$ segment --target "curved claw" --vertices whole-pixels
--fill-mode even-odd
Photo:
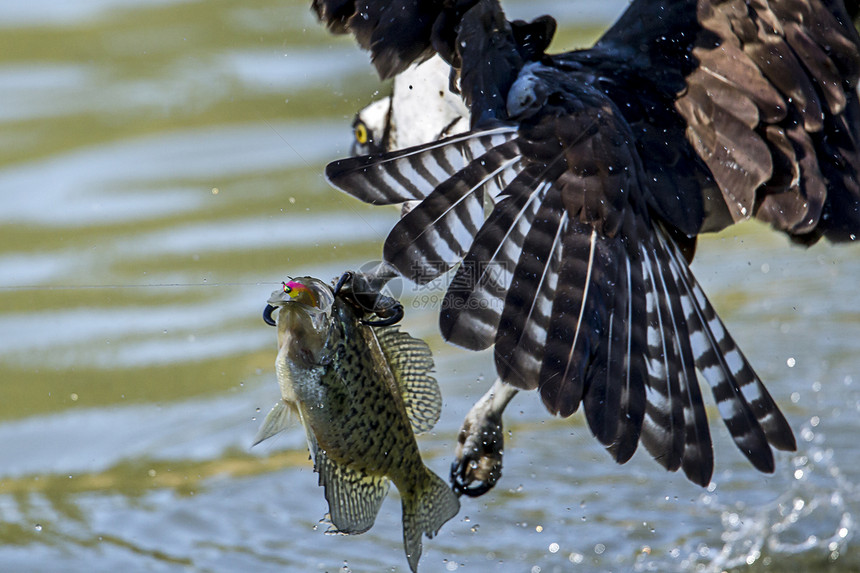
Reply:
[[[371,326],[375,327],[390,326],[396,324],[401,321],[404,316],[404,311],[403,307],[400,303],[396,303],[391,309],[393,312],[392,316],[384,317],[378,320],[361,320],[362,323]]]
[[[361,323],[367,325],[376,327],[391,326],[401,321],[404,315],[403,306],[393,298],[382,293],[381,289],[384,285],[384,281],[377,284],[371,282],[380,280],[370,276],[346,270],[339,278],[334,288],[334,295],[342,298],[367,313],[377,314],[378,320],[361,319]]]
[[[339,279],[334,288],[334,295],[337,296],[347,281],[351,281],[353,277],[353,271],[345,271]]]
[[[502,415],[505,408],[518,390],[514,387],[497,380],[492,387],[469,411],[458,434],[455,460],[452,464],[450,473],[452,488],[456,493],[474,497],[482,495],[494,487],[502,476],[504,441]]]
[[[502,475],[503,437],[501,417],[484,412],[484,416],[466,420],[458,435],[458,445],[450,473],[452,488],[456,493],[474,497],[482,495],[494,487]]]
[[[263,319],[266,324],[275,327],[278,325],[271,315],[278,308],[270,304],[267,304],[263,311]]]
[[[462,464],[455,460],[451,465],[450,476],[453,491],[458,495],[465,495],[469,497],[478,497],[486,493],[495,486],[495,479],[472,481],[466,476],[467,470],[467,465]]]

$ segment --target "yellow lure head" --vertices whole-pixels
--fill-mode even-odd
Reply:
[[[311,309],[329,312],[334,299],[332,288],[318,279],[311,277],[299,277],[282,282],[282,286],[271,294],[268,303],[274,306],[281,306],[293,304],[298,304]]]
[[[318,300],[313,290],[308,286],[296,281],[292,280],[287,282],[282,282],[283,292],[290,298],[284,302],[297,302],[316,308],[318,305]]]

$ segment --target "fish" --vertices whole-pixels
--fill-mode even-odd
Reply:
[[[402,305],[385,296],[371,296],[352,288],[351,274],[346,273],[334,288],[314,277],[293,278],[272,293],[264,312],[266,322],[277,327],[278,351],[275,368],[282,398],[264,419],[254,445],[283,430],[296,415],[306,431],[309,450],[329,507],[330,533],[359,534],[371,529],[392,481],[401,495],[404,549],[410,568],[415,573],[422,550],[422,533],[431,539],[445,523],[459,512],[459,499],[446,482],[424,465],[414,435],[431,429],[440,416],[442,402],[438,384],[430,374],[434,362],[428,344],[399,330],[395,323],[402,315]],[[376,306],[370,310],[367,300]]]

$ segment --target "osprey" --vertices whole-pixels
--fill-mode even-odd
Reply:
[[[537,389],[550,413],[568,417],[582,405],[590,430],[619,464],[628,461],[640,442],[668,471],[682,469],[693,483],[708,485],[713,471],[713,451],[696,371],[710,384],[721,416],[737,446],[759,471],[774,471],[773,449],[795,450],[795,440],[788,423],[721,321],[689,269],[698,235],[755,217],[801,244],[854,241],[860,230],[860,110],[856,92],[860,66],[860,41],[851,21],[859,7],[836,0],[636,0],[592,48],[553,55],[545,53],[556,27],[553,18],[508,22],[495,0],[392,1],[314,0],[315,11],[334,33],[351,33],[368,50],[381,77],[392,77],[437,52],[452,68],[451,85],[458,89],[470,112],[470,130],[413,147],[333,162],[325,170],[331,184],[372,204],[414,204],[393,228],[384,245],[385,264],[365,279],[381,285],[396,272],[422,284],[456,268],[440,312],[440,328],[446,340],[474,351],[493,346],[498,380],[466,417],[452,474],[455,490],[478,496],[493,486],[501,473],[501,413],[518,389]]]

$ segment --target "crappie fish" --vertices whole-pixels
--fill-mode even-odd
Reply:
[[[429,431],[438,419],[441,409],[441,396],[436,381],[428,374],[434,363],[427,344],[390,325],[403,315],[398,302],[392,309],[369,312],[351,288],[351,275],[346,274],[335,289],[310,276],[293,279],[271,294],[264,315],[267,323],[276,325],[279,333],[276,371],[283,399],[269,413],[258,434],[255,444],[284,429],[290,413],[297,415],[306,430],[309,448],[329,505],[330,520],[336,532],[348,534],[364,533],[372,526],[392,480],[402,497],[404,547],[411,570],[415,572],[422,549],[421,533],[431,537],[459,511],[459,500],[447,484],[423,464],[413,432]]]

